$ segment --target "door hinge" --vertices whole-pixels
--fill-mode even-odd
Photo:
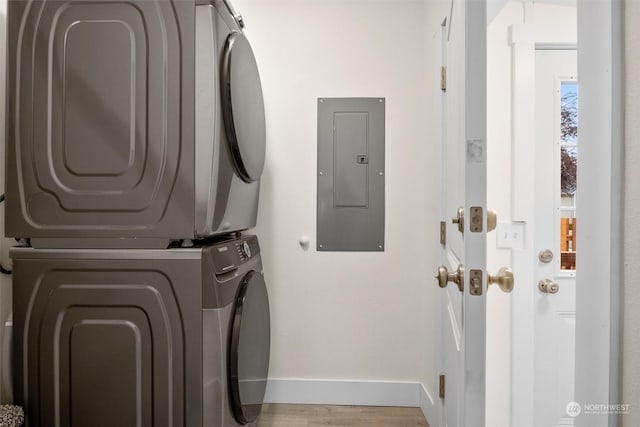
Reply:
[[[445,244],[446,246],[446,221],[441,221],[440,224],[440,244],[444,246]]]
[[[439,378],[439,397],[441,398],[445,398],[445,375],[440,375]]]
[[[447,68],[444,66],[441,67],[440,83],[440,87],[442,91],[446,91],[447,87]]]

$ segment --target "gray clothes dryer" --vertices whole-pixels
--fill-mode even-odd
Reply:
[[[268,296],[262,273],[260,250],[256,237],[250,236],[200,248],[159,250],[64,250],[21,248],[12,250],[14,273],[14,400],[26,410],[26,426],[125,427],[230,427],[254,425],[263,401],[268,370],[270,346],[270,326]]]
[[[241,19],[225,1],[214,0],[198,6],[193,0],[145,0],[88,2],[83,0],[13,0],[8,3],[8,80],[6,236],[31,239],[32,246],[43,248],[167,248],[173,240],[196,239],[253,228],[256,222],[260,179],[265,157],[265,118],[261,84],[253,52],[241,29]]]

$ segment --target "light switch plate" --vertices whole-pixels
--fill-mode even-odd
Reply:
[[[525,241],[526,223],[522,221],[517,221],[519,222],[498,223],[496,230],[497,236],[497,244],[496,245],[498,249],[513,249],[520,250],[524,249]]]

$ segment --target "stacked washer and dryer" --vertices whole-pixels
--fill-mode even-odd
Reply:
[[[265,119],[261,85],[253,52],[243,33],[243,21],[226,0],[212,0],[200,3],[193,0],[10,0],[8,6],[8,82],[6,235],[19,239],[21,246],[13,249],[13,381],[15,402],[25,409],[27,427],[230,426],[254,424],[263,403],[269,362],[270,332],[269,306],[257,237],[242,233],[256,225],[259,185],[265,157]]]

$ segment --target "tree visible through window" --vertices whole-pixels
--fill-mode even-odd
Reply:
[[[575,84],[562,84],[561,107],[561,141],[569,143],[577,143],[578,133],[577,88]],[[577,184],[577,151],[572,147],[563,146],[561,149],[561,190],[563,195],[570,196],[575,195]]]
[[[560,219],[560,244],[561,256],[560,269],[566,271],[576,271],[576,231],[577,225],[576,212],[577,172],[578,150],[578,87],[576,81],[567,81],[561,83],[560,116]]]

